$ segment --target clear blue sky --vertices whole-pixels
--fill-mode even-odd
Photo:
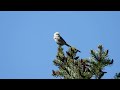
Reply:
[[[119,55],[120,49],[120,12],[118,11],[0,11],[0,79],[15,79],[13,78],[22,79],[52,79],[56,78],[52,76],[52,70],[57,70],[58,68],[57,67],[53,65],[53,60],[55,59],[57,50],[57,44],[54,42],[53,37],[54,32],[58,31],[65,40],[71,45],[77,48],[83,52],[79,54],[78,55],[82,58],[86,58],[90,57],[90,52],[91,48],[96,50],[98,45],[101,44],[103,45],[105,49],[109,49],[109,57],[114,59],[114,64],[105,69],[108,73],[102,78],[113,78],[116,72],[120,72],[120,53]],[[67,46],[63,46],[64,50],[67,50]]]

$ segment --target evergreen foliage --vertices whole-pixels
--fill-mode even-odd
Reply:
[[[116,73],[114,77],[114,79],[120,79],[120,73]]]
[[[104,50],[103,46],[101,45],[99,45],[98,48],[98,50],[94,51],[96,50],[91,50],[90,53],[90,58],[84,58],[86,59],[80,58],[81,57],[77,56],[77,53],[80,51],[78,50],[74,47],[69,47],[68,51],[64,52],[62,47],[60,46],[58,47],[58,51],[56,57],[57,58],[53,61],[54,65],[58,67],[58,70],[56,71],[53,70],[52,73],[53,76],[62,78],[63,79],[101,79],[104,75],[104,74],[108,72],[104,71],[104,68],[108,66],[113,64],[113,59],[110,59],[108,56],[109,50]],[[116,76],[117,74],[120,78],[120,72],[119,75],[117,73]]]

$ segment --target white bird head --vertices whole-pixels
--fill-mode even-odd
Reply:
[[[55,32],[54,35],[54,36],[59,35],[61,34],[59,32]]]

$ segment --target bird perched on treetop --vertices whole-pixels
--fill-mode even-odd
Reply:
[[[65,45],[69,47],[72,47],[68,44],[67,44],[65,40],[61,37],[59,32],[55,32],[54,35],[53,39],[54,39],[57,44],[61,46]]]
[[[54,35],[53,39],[54,39],[57,44],[61,46],[65,45],[69,47],[72,47],[70,45],[66,43],[66,41],[61,37],[59,32],[55,32]],[[78,52],[82,52],[80,51],[76,49]]]

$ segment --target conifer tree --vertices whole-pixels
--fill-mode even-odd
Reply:
[[[105,67],[113,64],[113,59],[110,59],[108,56],[108,54],[109,50],[104,50],[103,46],[101,45],[99,45],[98,48],[98,50],[91,50],[90,52],[90,56],[91,54],[90,58],[84,58],[84,59],[79,57],[78,55],[77,57],[78,50],[74,47],[69,47],[68,51],[64,52],[62,47],[60,46],[58,47],[58,51],[56,57],[57,58],[53,61],[54,65],[58,67],[58,70],[54,71],[53,69],[52,74],[53,76],[62,78],[63,79],[100,79],[105,75],[103,74],[107,73],[104,69]]]
[[[114,79],[120,79],[120,72],[118,73],[116,73],[114,77]]]

